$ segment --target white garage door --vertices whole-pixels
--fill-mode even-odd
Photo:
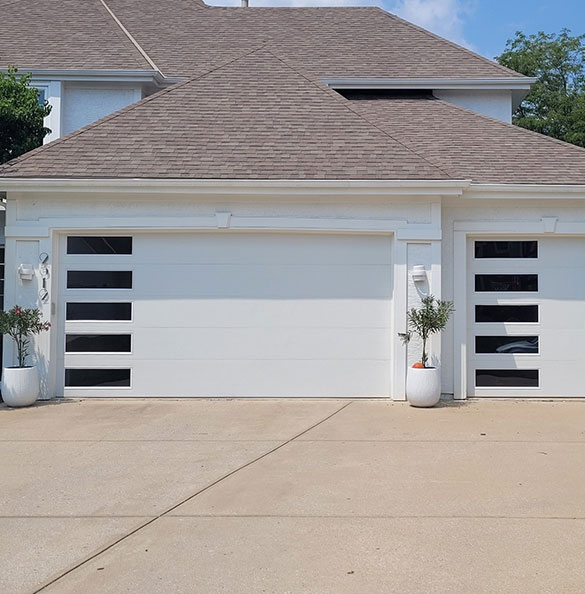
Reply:
[[[371,236],[334,234],[201,232],[144,234],[117,236],[67,236],[62,240],[60,308],[63,341],[61,367],[66,396],[224,396],[271,397],[390,396],[390,323],[392,287],[391,238],[387,235]]]
[[[475,239],[469,242],[469,265],[471,270],[469,288],[470,312],[468,342],[469,371],[468,376],[468,393],[475,396],[572,397],[585,396],[585,383],[583,379],[583,354],[585,347],[585,238],[533,238],[520,240],[497,240]]]

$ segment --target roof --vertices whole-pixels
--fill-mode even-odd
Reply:
[[[457,179],[469,179],[476,183],[513,184],[585,184],[585,149],[481,115],[444,101],[430,97],[426,98],[369,99],[352,101],[352,107],[371,122]]]
[[[478,183],[585,184],[585,150],[475,113],[434,98],[406,97],[349,100],[307,76],[264,45],[201,76],[160,92],[57,141],[44,146],[0,167],[0,175],[7,177],[249,179],[471,180]]]
[[[166,76],[196,76],[265,42],[278,44],[280,54],[315,77],[446,78],[510,78],[523,76],[375,7],[245,8],[209,7],[200,0],[104,0],[108,7],[155,64]],[[0,66],[16,65],[20,68],[112,68],[133,69],[147,66],[144,59],[99,0],[0,0],[3,33],[0,37]]]
[[[447,174],[356,113],[349,102],[321,83],[312,81],[288,65],[266,48],[261,48],[193,80],[182,83],[151,96],[79,131],[24,155],[0,167],[0,175],[7,177],[132,178],[265,179],[375,179],[432,180],[449,179]]]
[[[148,69],[152,68],[98,0],[0,0],[0,67],[17,66],[20,70],[35,69]]]

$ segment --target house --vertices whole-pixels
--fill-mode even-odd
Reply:
[[[416,360],[416,351],[402,347],[397,333],[405,330],[407,310],[429,294],[456,302],[453,323],[431,346],[442,367],[443,392],[454,397],[584,397],[579,365],[585,341],[585,150],[510,125],[512,111],[534,82],[376,8],[223,8],[206,6],[201,0],[99,0],[27,1],[3,6],[0,65],[31,72],[53,106],[53,142],[0,167],[0,191],[5,192],[6,305],[39,306],[53,328],[37,340],[35,358],[42,371],[44,396],[382,397],[404,400],[406,368]],[[33,266],[32,281],[22,271]]]

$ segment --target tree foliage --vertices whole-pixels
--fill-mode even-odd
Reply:
[[[10,68],[7,73],[0,73],[0,164],[19,156],[41,145],[45,136],[50,130],[44,126],[44,118],[50,114],[51,107],[46,101],[39,103],[40,91],[34,87],[30,86],[31,74],[18,75],[16,68]]]
[[[8,311],[0,311],[0,334],[7,335],[14,341],[17,348],[18,363],[18,367],[25,367],[30,343],[30,335],[37,334],[50,329],[50,323],[41,321],[41,312],[37,309],[27,309],[17,305]]]
[[[572,36],[570,30],[563,28],[559,34],[549,34],[542,32],[528,36],[521,32],[517,32],[514,38],[508,41],[504,52],[496,58],[499,63],[524,75],[538,78],[538,82],[534,84],[530,92],[515,113],[512,121],[519,126],[574,144],[585,147],[585,35]]]
[[[408,313],[408,332],[399,334],[404,344],[409,344],[413,334],[418,335],[422,342],[422,351],[421,362],[425,368],[428,362],[428,355],[426,347],[427,342],[431,335],[440,332],[445,328],[454,309],[453,303],[449,301],[439,300],[430,294],[422,299],[420,308],[412,308]]]

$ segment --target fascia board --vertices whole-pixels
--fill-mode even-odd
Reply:
[[[201,193],[243,195],[273,194],[292,195],[312,194],[333,195],[405,195],[460,196],[469,185],[470,180],[232,180],[155,179],[80,179],[26,178],[0,178],[0,190],[14,192],[90,192],[112,192],[152,194],[167,193]]]
[[[469,79],[451,78],[371,78],[326,78],[321,80],[333,89],[419,89],[442,90],[528,90],[538,79],[530,77],[520,77]]]
[[[159,71],[153,70],[120,70],[80,69],[76,70],[60,69],[30,69],[24,68],[20,70],[32,73],[32,79],[37,82],[56,80],[65,81],[98,82],[130,82],[153,83],[160,87],[166,87],[181,81],[185,78],[177,77],[165,77]],[[0,72],[7,72],[6,68],[0,68]]]
[[[542,200],[585,200],[585,185],[571,185],[567,184],[551,185],[523,184],[473,184],[472,182],[462,197],[475,200],[496,199],[504,199],[508,198],[519,199]]]

